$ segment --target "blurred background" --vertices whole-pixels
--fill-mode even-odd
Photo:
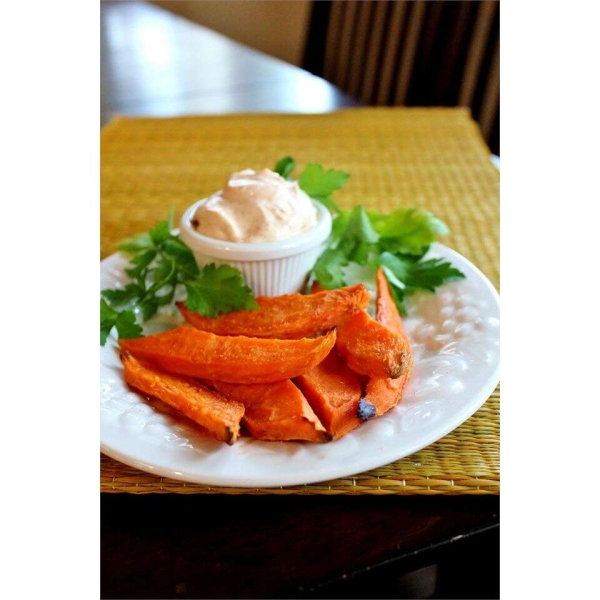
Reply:
[[[468,106],[493,154],[499,154],[499,2],[460,0],[398,1],[232,0],[175,0],[148,2],[102,1],[102,123],[116,114],[143,114],[164,115],[258,111],[303,112],[323,112],[349,106]],[[225,37],[240,44],[225,45]],[[281,64],[289,65],[285,78]]]
[[[469,106],[492,150],[499,154],[499,2],[466,0],[392,1],[379,0],[339,1],[306,0],[284,1],[254,0],[218,1],[163,1],[154,3],[243,43],[321,76],[366,105],[447,106]]]

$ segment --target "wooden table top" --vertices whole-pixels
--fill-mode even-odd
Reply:
[[[498,597],[499,497],[437,497],[207,496],[102,494],[101,501],[101,585],[103,598],[370,597]],[[243,112],[324,112],[360,104],[327,82],[293,66],[267,56],[153,6],[139,2],[101,2],[101,124],[108,122],[116,114],[165,116]]]
[[[217,33],[157,7],[141,2],[116,2],[101,3],[101,124],[105,124],[115,115],[172,116],[190,114],[215,114],[249,112],[324,112],[361,104],[322,79],[294,66],[233,41]]]

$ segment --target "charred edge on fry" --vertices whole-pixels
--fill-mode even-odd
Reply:
[[[233,431],[230,426],[226,426],[226,442],[229,446],[233,444],[235,440],[235,436]]]
[[[403,351],[401,360],[399,364],[392,367],[388,370],[388,376],[392,379],[396,379],[400,377],[406,373],[412,365],[412,357],[407,353]]]
[[[325,442],[329,442],[333,440],[333,435],[329,432],[325,430],[321,431],[317,431],[321,436],[322,440],[320,441]],[[312,426],[314,426],[314,421],[313,421],[309,418],[305,416],[301,417],[308,423]],[[298,441],[302,441],[304,440],[300,440]]]
[[[372,404],[368,402],[363,398],[359,399],[359,404],[357,413],[357,417],[363,421],[365,421],[376,416],[376,407]]]

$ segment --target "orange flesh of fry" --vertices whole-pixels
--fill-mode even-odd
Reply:
[[[390,293],[388,284],[382,269],[378,269],[376,275],[377,294],[376,297],[376,320],[380,323],[403,338],[409,347],[409,343],[403,325],[402,320],[392,297]]]
[[[219,394],[207,388],[201,384],[189,378],[169,374],[161,371],[151,365],[142,363],[129,354],[122,354],[121,359],[124,365],[124,374],[126,383],[136,389],[160,400],[179,411],[206,429],[214,438],[232,445],[239,436],[240,428],[240,422],[244,413],[244,407],[241,403],[225,399]]]
[[[406,371],[398,379],[382,378],[371,378],[367,384],[366,390],[365,401],[375,406],[377,416],[382,415],[397,404],[401,399],[408,381],[413,362],[407,337],[399,314],[390,293],[388,285],[382,270],[378,269],[376,277],[377,283],[376,317],[379,322],[389,328],[404,339],[408,353],[405,365]]]
[[[377,269],[377,290],[385,289],[386,301],[377,300],[376,309],[376,320],[371,318],[365,311],[358,312],[345,322],[338,325],[337,332],[336,348],[350,368],[357,373],[373,377],[394,378],[401,377],[410,361],[410,350],[408,340],[405,335],[400,316],[390,295],[383,270]],[[310,289],[312,293],[320,292],[323,288],[315,281]],[[383,282],[385,288],[381,288]]]
[[[279,441],[298,440],[314,442],[321,442],[328,441],[330,437],[302,393],[290,380],[269,384],[259,384],[247,385],[226,383],[213,381],[212,384],[219,393],[232,400],[242,403],[245,408],[243,423],[254,438],[260,440]]]
[[[410,351],[405,337],[369,316],[366,312],[361,311],[342,324],[337,329],[337,336],[336,347],[340,355],[351,369],[358,373],[372,377],[398,378],[406,372]]]
[[[205,317],[187,308],[183,302],[176,303],[185,320],[198,329],[221,335],[240,335],[263,338],[296,339],[313,336],[322,331],[326,331],[347,319],[354,313],[368,307],[370,294],[363,284],[353,286],[332,290],[325,290],[313,295],[291,294],[275,297],[257,297],[259,309],[234,312],[222,315],[215,319]]]
[[[298,377],[295,381],[333,439],[338,439],[362,423],[357,414],[361,394],[361,383],[357,375],[346,366],[338,356],[337,352],[334,348],[325,359],[310,371]]]
[[[121,348],[139,359],[147,361],[170,373],[233,383],[270,383],[293,378],[308,371],[325,358],[335,343],[336,333],[332,330],[322,337],[312,339],[288,340],[263,339],[240,336],[233,337],[219,336],[190,327],[181,326],[167,332],[140,338],[118,340]]]

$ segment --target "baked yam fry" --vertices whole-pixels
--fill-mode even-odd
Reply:
[[[338,323],[337,332],[336,349],[351,369],[360,374],[374,377],[395,378],[401,376],[404,371],[404,363],[408,360],[407,355],[410,351],[397,309],[392,301],[389,309],[387,302],[383,308],[377,304],[377,310],[382,318],[373,319],[365,310],[357,312],[344,322]],[[315,281],[310,289],[312,294],[320,293],[324,289]],[[378,286],[380,275],[387,289],[387,284],[383,271],[378,269]],[[396,331],[399,322],[400,337]],[[392,300],[388,292],[388,299]]]
[[[270,383],[293,378],[308,371],[325,358],[335,343],[336,335],[334,328],[322,337],[293,340],[265,339],[240,336],[220,336],[190,327],[182,326],[166,332],[141,338],[119,340],[121,349],[141,360],[147,361],[170,373],[205,379],[235,383]]]
[[[198,329],[220,335],[242,335],[251,337],[289,339],[297,339],[314,336],[320,332],[328,330],[346,320],[355,313],[366,308],[371,295],[363,284],[332,290],[327,290],[311,295],[291,294],[275,297],[257,297],[260,309],[239,311],[221,315],[215,319],[208,318],[188,309],[183,302],[176,303],[185,320]]]
[[[313,442],[323,442],[332,439],[325,429],[302,393],[289,379],[278,383],[249,385],[218,382],[211,382],[217,391],[229,399],[242,403],[245,408],[243,423],[253,437],[259,440],[280,441],[297,440]]]
[[[376,319],[404,340],[407,352],[404,364],[404,373],[397,379],[385,378],[372,378],[368,381],[364,401],[374,406],[377,415],[381,415],[398,404],[402,397],[411,372],[413,361],[408,339],[404,330],[401,318],[392,297],[383,271],[379,269],[376,276],[377,286]]]
[[[242,403],[226,399],[218,393],[207,388],[198,382],[189,378],[166,373],[149,364],[141,362],[128,353],[122,353],[121,358],[124,365],[124,372],[125,380],[129,386],[158,399],[178,410],[203,427],[214,437],[229,444],[233,444],[239,436],[240,428],[240,422],[244,413],[244,407]]]
[[[373,318],[366,311],[361,311],[337,328],[337,336],[336,347],[340,355],[351,369],[357,373],[374,377],[397,378],[403,375],[407,370],[410,357],[410,351],[406,338]]]
[[[335,347],[325,359],[311,370],[295,379],[296,383],[302,391],[311,406],[333,439],[337,439],[359,426],[361,421],[357,416],[361,394],[361,383],[359,378],[339,357]]]

